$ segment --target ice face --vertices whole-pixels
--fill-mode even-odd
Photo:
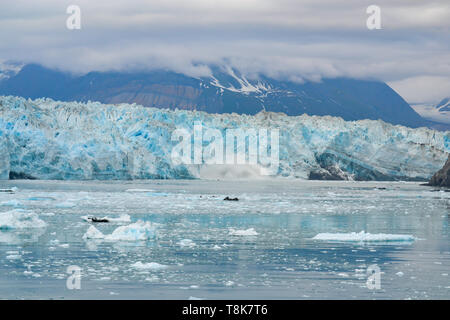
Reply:
[[[9,164],[9,153],[5,151],[7,151],[8,150],[7,141],[5,137],[0,130],[0,151],[1,149],[0,156],[0,180],[4,180],[9,178],[9,173],[10,169]]]
[[[279,165],[276,176],[318,179],[377,180],[425,180],[443,166],[449,154],[449,132],[439,132],[424,128],[412,129],[401,126],[393,126],[381,121],[364,120],[360,121],[344,121],[340,118],[311,116],[289,117],[283,114],[262,112],[254,116],[231,114],[209,114],[202,112],[178,110],[174,111],[144,107],[133,104],[107,105],[94,102],[83,103],[71,102],[64,103],[46,99],[29,100],[9,96],[0,98],[0,178],[77,179],[148,179],[161,178],[166,179],[195,178],[202,177],[202,172],[208,172],[206,164],[196,165],[174,164],[171,159],[171,153],[176,143],[170,139],[174,130],[182,128],[192,132],[195,122],[200,122],[204,128],[218,129],[221,133],[230,128],[279,129]],[[214,179],[223,167],[218,167]],[[226,172],[222,176],[235,176]],[[239,177],[246,174],[236,171]]]

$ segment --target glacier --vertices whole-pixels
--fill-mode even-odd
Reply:
[[[33,179],[66,180],[189,179],[202,178],[208,164],[174,164],[171,159],[171,152],[176,143],[170,139],[174,130],[181,128],[192,131],[195,123],[200,122],[204,128],[214,128],[222,132],[230,128],[263,128],[279,130],[279,166],[275,176],[290,178],[313,179],[366,180],[398,180],[421,181],[429,179],[447,161],[449,150],[449,132],[441,132],[423,128],[414,129],[388,124],[380,120],[345,121],[340,118],[328,116],[287,116],[281,113],[261,112],[254,116],[233,114],[209,114],[204,112],[150,108],[134,104],[102,104],[98,102],[62,102],[44,98],[33,100],[10,96],[0,96],[0,179],[26,178]]]

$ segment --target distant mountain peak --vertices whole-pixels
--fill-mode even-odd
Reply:
[[[25,64],[17,62],[11,61],[3,61],[5,62],[0,62],[0,81],[3,80],[7,79],[14,76],[21,71]]]
[[[281,112],[291,116],[305,114],[323,116],[327,115],[340,117],[345,120],[380,119],[393,124],[399,124],[411,127],[428,126],[428,122],[422,118],[410,107],[408,103],[385,83],[378,81],[343,78],[323,79],[319,82],[296,82],[289,79],[276,79],[261,75],[251,77],[230,66],[211,66],[211,76],[197,78],[166,70],[159,70],[135,72],[92,72],[78,76],[37,65],[25,65],[18,73],[0,81],[0,95],[14,95],[32,99],[46,97],[63,101],[98,101],[104,103],[134,103],[149,107],[205,111],[211,113],[233,113],[254,115],[263,110],[274,112]]]
[[[443,99],[434,107],[440,111],[450,111],[450,97],[448,97]]]

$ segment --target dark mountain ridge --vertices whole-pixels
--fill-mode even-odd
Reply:
[[[403,125],[411,127],[430,126],[430,122],[420,117],[409,105],[406,101],[385,83],[377,81],[344,78],[324,79],[319,82],[310,82],[298,83],[290,81],[282,81],[262,76],[257,79],[248,79],[236,70],[229,68],[211,67],[212,77],[194,78],[183,74],[162,70],[143,72],[92,72],[79,76],[46,68],[35,64],[24,65],[18,73],[0,81],[0,95],[14,95],[33,99],[43,97],[64,101],[98,101],[104,103],[136,103],[148,107],[197,110],[213,113],[223,113],[256,114],[262,110],[285,113],[290,116],[303,114],[340,116],[345,120],[380,119],[390,123]]]

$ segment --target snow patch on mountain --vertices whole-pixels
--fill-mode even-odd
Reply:
[[[24,65],[23,63],[18,63],[7,61],[0,61],[0,81],[7,79],[14,76],[18,73],[20,72]]]
[[[435,105],[431,103],[420,103],[411,105],[412,108],[421,116],[426,119],[437,122],[441,123],[450,124],[450,96],[449,98],[445,98]]]
[[[220,82],[215,76],[211,76],[210,84],[217,87],[222,89],[227,90],[234,92],[246,94],[255,93],[259,93],[270,92],[273,88],[268,84],[266,84],[258,80],[256,81],[252,81],[246,78],[245,76],[238,73],[230,67],[226,67],[225,72],[231,77],[239,84],[239,87],[235,87],[234,85],[230,84],[228,86],[220,83]]]
[[[435,108],[442,112],[443,111],[450,111],[450,97],[446,97],[448,98],[445,98],[438,103]]]

